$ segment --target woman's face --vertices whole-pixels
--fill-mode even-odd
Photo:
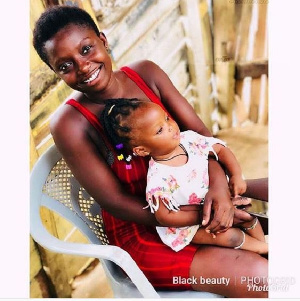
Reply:
[[[180,131],[176,122],[168,116],[168,114],[158,105],[151,102],[145,102],[143,106],[132,112],[132,121],[130,125],[132,128],[131,132],[132,142],[135,146],[141,146],[153,157],[165,156],[173,152],[180,142]]]
[[[111,60],[106,50],[107,42],[106,38],[101,33],[99,37],[92,29],[74,24],[70,24],[56,33],[57,34],[45,43],[45,49],[51,66],[58,76],[65,81],[67,85],[74,89],[88,94],[98,92],[104,89],[108,84],[111,76],[112,70]]]

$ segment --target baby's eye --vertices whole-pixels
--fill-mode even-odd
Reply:
[[[91,46],[89,45],[85,46],[82,48],[82,54],[84,54],[88,53],[91,48]]]
[[[157,132],[156,134],[158,135],[162,133],[163,129],[162,126]]]
[[[167,115],[165,119],[167,121],[169,121],[170,117]]]
[[[68,70],[71,65],[71,63],[69,62],[65,63],[63,63],[63,64],[59,66],[59,71],[64,72],[64,73],[68,71]]]

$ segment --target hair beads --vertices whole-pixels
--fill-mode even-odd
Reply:
[[[130,155],[129,154],[125,160],[126,164],[126,168],[127,170],[132,169],[132,166],[130,162],[132,160],[132,156]],[[123,153],[120,153],[117,157],[119,161],[120,161],[124,160],[124,156]],[[123,149],[123,145],[122,143],[117,145],[116,144],[116,149],[119,150]]]

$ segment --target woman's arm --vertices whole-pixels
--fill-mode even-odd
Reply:
[[[247,186],[246,192],[242,195],[244,196],[257,199],[268,202],[268,178],[262,178],[258,179],[252,179],[246,180]]]
[[[144,198],[128,194],[124,189],[118,178],[115,176],[99,152],[99,151],[89,135],[87,129],[89,125],[87,120],[73,108],[69,106],[65,106],[52,118],[50,126],[52,135],[57,146],[63,157],[74,175],[79,182],[95,200],[99,203],[101,207],[114,216],[118,218],[148,225],[158,225],[154,215],[149,211],[142,208],[146,203]]]

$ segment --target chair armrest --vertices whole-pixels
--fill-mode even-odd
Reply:
[[[63,241],[50,234],[42,224],[39,225],[35,224],[35,229],[31,229],[31,234],[34,240],[39,244],[54,252],[73,255],[103,259],[109,260],[113,262],[123,269],[140,292],[144,298],[159,298],[158,294],[135,262],[127,252],[117,246],[75,243]]]

